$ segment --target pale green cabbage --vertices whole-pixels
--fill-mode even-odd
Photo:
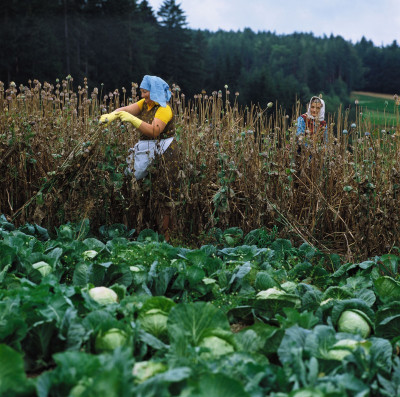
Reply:
[[[32,269],[33,268],[39,271],[42,275],[43,276],[45,276],[49,274],[53,271],[52,267],[47,263],[43,261],[41,261],[32,265]]]
[[[99,333],[96,338],[95,343],[95,349],[97,353],[114,350],[116,348],[125,345],[128,339],[127,334],[123,330],[116,328],[112,328],[104,333]]]
[[[286,295],[286,293],[282,290],[280,290],[274,287],[258,292],[256,296],[257,299],[274,299],[272,298],[282,297],[282,295]]]
[[[345,310],[341,315],[338,321],[338,332],[344,332],[356,334],[360,334],[363,338],[367,338],[371,332],[371,327],[364,314],[357,310]]]
[[[98,252],[94,250],[88,250],[84,252],[82,253],[84,254],[82,254],[85,260],[91,259],[95,258],[98,254]]]
[[[211,352],[205,352],[201,354],[202,358],[216,357],[220,356],[234,352],[234,347],[230,343],[223,339],[216,336],[209,336],[203,338],[198,346],[208,348]]]
[[[95,287],[89,290],[89,296],[94,300],[100,304],[106,305],[108,304],[117,303],[118,301],[118,297],[116,293],[112,290],[106,287]]]
[[[139,362],[135,362],[132,373],[135,378],[135,383],[140,383],[155,375],[164,372],[168,369],[166,365],[159,362],[149,361],[143,361]]]
[[[159,309],[152,309],[140,314],[139,318],[142,328],[147,332],[159,338],[164,338],[167,334],[167,326],[168,314],[163,311]]]
[[[350,339],[342,339],[335,343],[329,351],[325,358],[341,361],[347,356],[349,355],[359,347],[363,348],[366,354],[368,354],[371,343],[365,340],[361,341]]]

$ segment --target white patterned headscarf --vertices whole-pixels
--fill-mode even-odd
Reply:
[[[316,102],[321,103],[321,108],[319,113],[318,118],[319,121],[323,121],[325,117],[325,103],[323,99],[317,96],[313,96],[310,101],[308,105],[307,116],[309,118],[314,119],[314,116],[312,116],[310,111],[312,102]]]

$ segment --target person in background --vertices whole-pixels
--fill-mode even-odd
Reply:
[[[296,135],[298,139],[297,148],[297,154],[295,158],[295,167],[297,171],[295,177],[294,184],[294,188],[298,189],[300,185],[300,178],[302,166],[307,163],[308,165],[313,157],[310,153],[307,160],[302,156],[302,149],[309,149],[314,146],[315,147],[314,143],[323,141],[326,143],[328,138],[327,129],[327,124],[324,118],[325,116],[325,103],[320,97],[314,96],[310,100],[308,105],[307,112],[299,116],[297,120],[297,128]]]
[[[129,149],[130,154],[127,159],[128,165],[127,172],[133,174],[138,181],[148,177],[151,181],[151,189],[156,190],[162,202],[157,203],[161,211],[161,219],[158,220],[159,230],[169,241],[169,230],[172,225],[171,218],[171,208],[178,199],[179,188],[177,180],[179,169],[179,156],[177,143],[175,137],[174,117],[172,109],[168,102],[171,97],[171,92],[167,83],[161,77],[145,75],[140,85],[142,99],[135,103],[117,109],[111,113],[102,115],[99,122],[108,124],[116,120],[130,123],[140,132],[140,139],[133,148]]]
[[[296,135],[299,137],[303,135],[309,134],[309,140],[314,141],[322,141],[322,137],[325,142],[327,142],[327,124],[325,120],[325,102],[319,97],[313,96],[309,102],[307,112],[299,116],[297,120],[297,130]]]

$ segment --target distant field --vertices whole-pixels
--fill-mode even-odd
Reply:
[[[393,95],[376,93],[357,91],[353,91],[350,98],[355,101],[358,100],[358,106],[366,118],[367,117],[371,119],[371,123],[382,125],[391,125],[398,120],[398,106],[396,106]]]
[[[386,94],[370,92],[360,91],[354,91],[353,90],[352,95],[357,96],[357,95],[368,96],[376,98],[381,98],[387,100],[393,100],[393,95],[391,94]]]

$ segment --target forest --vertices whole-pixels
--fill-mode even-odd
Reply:
[[[283,36],[268,31],[268,20],[266,16],[266,31],[254,32],[250,27],[240,31],[221,31],[195,30],[188,28],[185,14],[179,3],[174,0],[165,0],[158,10],[154,10],[146,0],[9,0],[0,4],[0,50],[3,55],[0,60],[0,81],[26,85],[35,78],[53,84],[69,75],[73,77],[76,86],[87,82],[89,90],[99,86],[104,96],[117,88],[130,91],[132,82],[140,82],[144,74],[161,75],[170,85],[175,83],[188,98],[200,93],[209,95],[228,86],[229,91],[241,105],[258,104],[261,108],[271,101],[276,101],[290,112],[297,98],[304,103],[313,94],[323,94],[330,112],[336,111],[340,103],[347,104],[351,90],[359,90],[395,94],[400,85],[398,66],[400,62],[400,48],[395,39],[391,45],[379,47],[364,37],[357,43],[350,42],[340,36],[316,37],[311,33],[295,33]]]

